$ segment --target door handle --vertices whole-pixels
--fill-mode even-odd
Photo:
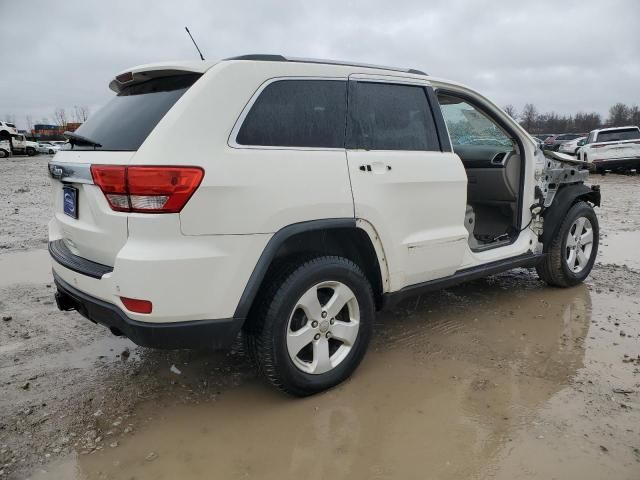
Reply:
[[[382,163],[384,162],[375,162],[371,164],[364,164],[359,166],[359,169],[364,172],[369,172],[377,174],[381,174],[386,173],[392,170],[392,166]]]

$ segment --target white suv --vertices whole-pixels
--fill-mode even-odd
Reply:
[[[371,337],[375,312],[409,295],[519,267],[534,267],[549,284],[566,287],[582,282],[592,268],[598,247],[598,222],[591,204],[600,205],[599,189],[583,184],[588,174],[576,161],[564,163],[560,154],[548,159],[524,130],[493,103],[467,87],[411,70],[290,58],[274,55],[249,55],[216,62],[178,63],[139,66],[116,76],[109,86],[117,95],[69,137],[69,144],[48,163],[54,187],[54,217],[50,224],[50,247],[59,309],[76,311],[145,347],[229,347],[241,330],[261,371],[276,386],[294,395],[308,395],[336,385],[350,375],[361,361]]]
[[[624,127],[614,127],[594,130],[590,132],[585,142],[578,152],[578,157],[583,161],[588,162],[594,165],[596,170],[602,172],[609,170],[619,170],[640,169],[640,128],[637,126],[626,126]]]

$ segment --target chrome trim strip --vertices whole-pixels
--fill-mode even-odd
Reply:
[[[48,162],[48,171],[50,177],[63,182],[89,184],[94,184],[90,168],[92,164],[84,163]]]

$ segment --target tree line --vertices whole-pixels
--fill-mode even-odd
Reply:
[[[561,115],[554,112],[540,113],[534,104],[529,103],[524,106],[522,113],[518,113],[512,104],[502,108],[531,134],[556,133],[586,133],[599,128],[632,125],[640,126],[640,108],[636,105],[628,105],[621,103],[617,103],[610,107],[608,117],[604,120],[598,112],[581,112],[574,115]]]
[[[72,109],[68,110],[64,108],[57,108],[52,112],[53,123],[47,116],[35,121],[32,115],[26,115],[24,118],[27,131],[31,132],[34,128],[34,124],[42,124],[46,125],[53,124],[60,127],[66,127],[67,124],[72,123],[83,123],[88,119],[90,112],[89,106],[84,105],[75,105]],[[16,124],[16,115],[11,113],[6,113],[1,115],[0,116],[0,120],[15,124]]]

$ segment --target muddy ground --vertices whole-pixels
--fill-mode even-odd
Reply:
[[[229,354],[194,351],[163,352],[140,348],[73,314],[56,311],[45,246],[50,190],[45,174],[46,156],[0,160],[0,478],[107,479],[286,478],[363,478],[635,479],[640,478],[640,240],[640,177],[597,176],[592,180],[602,185],[604,204],[600,211],[602,246],[598,264],[586,284],[567,290],[548,288],[530,271],[522,269],[410,300],[377,318],[372,346],[361,367],[349,381],[331,391],[301,401],[277,393],[256,375],[240,344]]]

